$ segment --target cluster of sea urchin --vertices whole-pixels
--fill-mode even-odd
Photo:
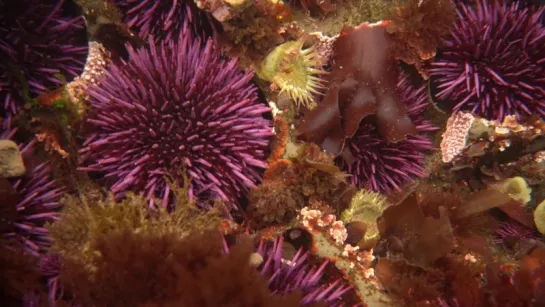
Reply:
[[[199,9],[192,0],[180,0],[176,1],[160,0],[115,0],[115,4],[123,14],[125,22],[130,29],[137,31],[138,35],[146,40],[151,36],[160,39],[177,39],[181,32],[185,31],[188,26],[195,36],[206,37],[215,37],[217,33],[217,26],[212,18],[205,12]]]
[[[52,177],[52,170],[49,161],[44,162],[34,165],[27,163],[36,143],[35,139],[27,143],[19,145],[20,151],[24,158],[27,170],[26,174],[19,178],[9,179],[12,185],[18,200],[14,203],[8,202],[2,205],[7,206],[15,205],[15,208],[3,208],[4,211],[13,212],[13,215],[3,217],[5,232],[1,235],[8,240],[14,240],[22,243],[28,253],[37,257],[44,252],[52,241],[48,235],[48,230],[44,227],[46,223],[55,221],[59,215],[59,210],[61,206],[59,202],[61,196],[64,190],[58,187]],[[3,123],[4,132],[0,135],[0,139],[5,140],[11,139],[17,131],[17,129],[11,129],[11,122],[9,118]]]
[[[459,19],[454,25],[430,71],[439,91],[436,96],[440,99],[454,102],[453,111],[468,110],[484,118],[502,121],[506,115],[515,115],[520,119],[536,114],[545,117],[545,61],[543,54],[545,47],[545,27],[540,23],[545,9],[521,8],[520,3],[502,4],[496,0],[492,5],[483,0],[477,2],[475,9],[465,4],[459,4]]]
[[[4,107],[8,113],[16,113],[19,105],[25,103],[28,98],[34,97],[60,85],[78,76],[83,70],[88,51],[86,29],[82,17],[65,17],[63,13],[63,1],[52,1],[25,0],[21,1],[5,1],[0,3],[0,101],[4,102]]]
[[[91,86],[88,90],[90,109],[87,122],[95,132],[89,136],[80,152],[82,165],[81,170],[105,173],[105,177],[114,181],[110,189],[119,197],[129,190],[137,192],[145,191],[147,198],[162,197],[162,206],[167,207],[173,196],[164,176],[172,175],[174,182],[183,185],[183,178],[179,174],[184,170],[190,179],[189,196],[195,198],[222,199],[233,205],[252,187],[261,180],[262,172],[266,167],[269,139],[273,134],[271,121],[262,116],[271,110],[259,101],[257,87],[250,82],[253,74],[239,72],[236,59],[228,61],[221,58],[219,52],[210,39],[203,48],[199,39],[194,39],[189,32],[183,32],[178,40],[162,41],[156,45],[150,37],[150,47],[137,50],[129,48],[129,61],[110,65],[99,85]]]
[[[403,140],[394,143],[385,141],[378,133],[375,125],[364,121],[354,136],[346,141],[346,146],[341,156],[336,159],[336,163],[345,171],[353,176],[350,179],[351,183],[359,187],[381,192],[393,189],[399,189],[401,185],[408,181],[412,181],[413,176],[424,177],[424,151],[434,149],[431,142],[425,135],[409,135]],[[438,129],[428,121],[423,119],[423,113],[429,104],[426,85],[415,89],[407,75],[403,73],[398,78],[397,87],[401,101],[408,107],[407,114],[415,125],[418,133],[424,133]]]

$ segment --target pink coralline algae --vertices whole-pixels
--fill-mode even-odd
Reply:
[[[129,60],[110,65],[98,85],[92,85],[88,90],[90,110],[86,120],[91,132],[80,151],[81,170],[101,173],[110,184],[111,191],[119,198],[127,191],[144,192],[153,207],[152,197],[160,198],[164,207],[172,204],[173,194],[165,179],[168,175],[178,185],[183,186],[183,172],[190,178],[189,197],[198,200],[200,205],[205,206],[205,201],[212,199],[226,200],[230,208],[238,209],[239,200],[246,196],[248,189],[254,187],[262,178],[269,149],[269,140],[273,134],[271,121],[262,116],[271,110],[258,98],[258,88],[250,82],[254,75],[238,71],[236,59],[228,61],[221,58],[218,50],[210,39],[203,47],[199,39],[193,39],[189,32],[184,32],[177,41],[164,41],[155,45],[150,37],[150,47],[138,49],[128,48]]]
[[[465,148],[468,140],[469,132],[475,120],[475,117],[469,113],[461,112],[457,112],[448,119],[445,132],[442,135],[442,139],[440,147],[441,149],[442,161],[446,163],[453,161],[458,155],[460,155]]]
[[[83,70],[88,51],[86,30],[83,18],[79,16],[75,17],[65,16],[63,9],[63,1],[54,1],[22,0],[20,1],[6,1],[0,2],[0,101],[4,106],[5,111],[12,114],[16,113],[19,107],[25,104],[27,99],[35,97],[50,90],[54,89],[78,76]]]
[[[367,188],[374,191],[387,191],[393,189],[399,189],[405,182],[412,181],[412,177],[424,177],[424,151],[433,149],[431,141],[423,134],[437,129],[431,123],[423,118],[423,113],[429,104],[426,87],[415,88],[405,74],[400,74],[397,86],[401,100],[408,108],[407,114],[415,125],[417,130],[420,135],[408,136],[403,140],[396,142],[388,142],[380,136],[375,125],[369,122],[363,121],[354,137],[348,140],[342,155],[335,160],[343,170],[352,175],[349,180],[360,188]]]
[[[519,3],[503,4],[497,1],[489,3],[483,0],[477,2],[475,9],[465,4],[460,4],[458,13],[460,18],[454,25],[430,70],[431,75],[438,89],[437,98],[445,101],[452,101],[453,111],[469,111],[486,119],[502,121],[506,115],[515,115],[520,120],[535,114],[545,118],[545,60],[543,52],[545,48],[545,28],[541,22],[545,8],[522,8]]]
[[[48,161],[37,164],[28,162],[36,143],[35,138],[26,144],[20,144],[19,148],[25,162],[27,170],[26,175],[19,177],[10,179],[11,184],[16,192],[19,199],[15,205],[16,215],[10,226],[5,233],[1,234],[4,238],[22,243],[28,253],[34,256],[38,256],[46,251],[50,245],[51,241],[48,230],[44,227],[46,223],[53,222],[59,218],[61,205],[59,201],[64,192],[63,188],[58,187],[56,182],[52,177],[52,170],[51,165]],[[4,140],[13,138],[18,129],[11,129],[11,122],[8,118],[4,123],[3,131],[0,135],[0,139]]]

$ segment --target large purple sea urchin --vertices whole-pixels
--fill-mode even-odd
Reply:
[[[48,231],[44,226],[47,222],[52,222],[58,219],[60,206],[59,202],[64,190],[56,186],[56,182],[52,178],[52,171],[50,163],[48,161],[34,165],[28,162],[37,140],[34,139],[28,143],[19,145],[20,151],[23,156],[27,171],[25,175],[19,178],[9,179],[13,187],[17,194],[18,200],[15,206],[15,216],[7,219],[8,224],[7,231],[1,235],[7,239],[13,239],[21,242],[25,247],[26,251],[35,256],[39,255],[45,251],[51,242]],[[11,129],[11,124],[8,118],[4,123],[4,131],[0,135],[0,139],[11,139],[17,131],[17,129]],[[2,210],[9,210],[9,208],[5,208]]]
[[[318,268],[310,266],[307,262],[309,255],[309,251],[305,252],[301,249],[290,259],[283,259],[283,237],[281,236],[274,240],[272,244],[265,243],[262,239],[257,249],[257,253],[263,257],[263,261],[259,268],[261,274],[268,278],[268,284],[272,294],[279,295],[286,295],[294,291],[301,291],[303,296],[301,302],[302,306],[315,302],[321,302],[326,303],[326,306],[337,306],[341,301],[341,297],[353,288],[348,285],[341,279],[328,283],[323,281],[324,270],[329,261],[324,261]]]
[[[184,169],[191,180],[188,194],[191,198],[198,196],[223,199],[234,205],[252,187],[261,180],[262,171],[267,166],[266,162],[269,140],[272,135],[271,122],[261,116],[270,110],[258,100],[258,88],[250,83],[253,74],[239,72],[236,59],[229,61],[220,58],[219,51],[209,39],[204,48],[198,39],[194,40],[189,32],[183,32],[177,41],[164,41],[155,46],[150,37],[150,47],[137,50],[128,47],[129,61],[110,65],[99,85],[92,86],[88,89],[90,109],[87,121],[96,131],[86,141],[80,152],[83,165],[80,170],[101,172],[114,181],[110,189],[119,197],[129,190],[138,192],[145,191],[147,197],[160,197],[163,201],[163,206],[167,206],[172,198],[170,187],[165,181],[165,175],[175,175]],[[176,176],[175,180],[182,185],[183,178]]]
[[[502,4],[496,1],[492,5],[484,1],[478,1],[475,9],[465,4],[460,4],[458,10],[459,19],[454,25],[430,71],[439,90],[437,98],[453,103],[453,111],[468,110],[475,114],[490,119],[502,120],[507,115],[516,115],[519,119],[527,117],[535,113],[545,118],[545,59],[543,51],[545,47],[545,28],[541,23],[544,9],[521,8],[518,3]]]
[[[0,100],[4,105],[4,109],[13,115],[17,110],[17,106],[25,103],[25,95],[33,97],[55,88],[79,75],[83,70],[88,51],[86,29],[82,17],[65,17],[63,13],[63,1],[56,1],[22,0],[20,1],[0,1]],[[60,80],[59,75],[68,80]]]
[[[124,15],[124,21],[130,29],[134,30],[143,38],[147,40],[150,36],[160,39],[171,39],[176,40],[187,24],[192,31],[194,35],[202,37],[211,37],[216,35],[217,31],[217,26],[209,15],[198,8],[192,0],[115,0],[116,5]]]
[[[337,164],[345,171],[352,175],[349,180],[355,185],[359,187],[381,192],[393,189],[399,189],[401,185],[408,181],[412,181],[413,176],[424,177],[424,150],[434,149],[431,142],[425,135],[407,136],[404,140],[394,143],[385,141],[378,133],[375,125],[364,121],[353,138],[347,140],[346,147],[341,156],[336,159]],[[422,115],[429,103],[427,94],[427,90],[425,86],[415,89],[406,74],[400,74],[397,86],[401,100],[408,106],[408,115],[416,126],[418,133],[433,131],[437,129],[428,121],[424,120]]]

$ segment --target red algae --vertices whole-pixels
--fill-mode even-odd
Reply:
[[[397,89],[398,72],[397,63],[390,52],[391,42],[386,29],[388,22],[382,22],[374,25],[364,24],[357,27],[345,26],[333,46],[333,53],[331,61],[334,65],[329,79],[330,85],[321,103],[316,108],[305,114],[297,128],[300,139],[313,142],[320,145],[325,151],[334,155],[339,155],[344,149],[345,140],[352,137],[357,131],[362,120],[371,115],[375,115],[378,132],[386,141],[395,142],[403,139],[408,135],[416,134],[416,128],[407,114],[407,108],[401,103]]]

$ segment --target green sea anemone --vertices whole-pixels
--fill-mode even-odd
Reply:
[[[280,88],[280,93],[286,93],[293,99],[298,107],[303,105],[310,109],[316,105],[312,94],[318,95],[322,94],[319,90],[324,88],[325,81],[319,76],[327,73],[321,68],[322,61],[314,46],[304,49],[303,47],[306,37],[304,37],[296,41],[291,41],[278,46],[267,56],[259,68],[257,69],[259,77],[268,81]]]

